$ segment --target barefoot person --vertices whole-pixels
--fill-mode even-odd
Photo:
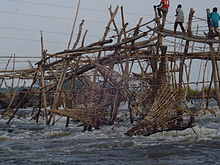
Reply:
[[[176,12],[176,16],[175,14],[176,18],[174,26],[174,33],[176,33],[177,26],[180,25],[182,32],[186,33],[185,32],[185,30],[183,26],[184,20],[184,13],[182,9],[182,5],[180,3],[177,7]]]
[[[214,7],[213,9],[213,13],[212,11],[208,16],[210,19],[210,25],[211,23],[210,29],[211,33],[213,33],[213,29],[218,35],[219,31],[218,30],[220,17],[218,13],[216,12],[218,11],[217,7]]]
[[[161,19],[162,16],[162,27],[164,27],[166,20],[167,15],[170,3],[170,0],[161,0],[159,5],[154,5],[155,10],[157,7],[158,15]]]

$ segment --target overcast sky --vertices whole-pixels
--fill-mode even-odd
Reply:
[[[67,47],[67,42],[68,42],[73,20],[75,13],[78,0],[1,0],[0,11],[0,56],[10,56],[11,54],[15,54],[19,56],[40,56],[40,30],[44,31],[45,46],[48,52],[52,53],[63,50]],[[109,18],[108,8],[111,4],[114,8],[118,5],[124,6],[124,8],[126,22],[129,22],[129,28],[130,28],[137,23],[140,17],[144,17],[144,23],[152,19],[154,14],[152,5],[159,4],[159,0],[81,0],[79,16],[77,27],[81,19],[85,19],[84,31],[87,28],[89,31],[87,39],[87,43],[97,41],[103,34],[105,26]],[[196,10],[195,16],[206,18],[205,8],[211,8],[216,7],[220,8],[219,4],[220,0],[171,0],[171,4],[168,16],[168,21],[174,22],[175,8],[179,3],[183,5],[183,10],[187,18],[190,7]],[[76,28],[75,35],[77,32]]]

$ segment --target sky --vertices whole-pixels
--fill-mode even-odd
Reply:
[[[44,31],[43,32],[45,48],[50,53],[54,53],[66,49],[70,34],[76,10],[78,0],[1,0],[0,11],[0,56],[9,56],[13,54],[19,56],[40,57],[40,30]],[[80,8],[74,38],[75,38],[78,31],[78,26],[83,18],[85,22],[83,29],[88,29],[88,35],[86,40],[87,44],[94,42],[99,40],[103,34],[106,25],[109,19],[109,13],[108,9],[111,5],[113,9],[118,5],[123,6],[125,14],[125,21],[129,23],[128,28],[131,28],[138,23],[139,18],[143,17],[143,23],[153,19],[154,14],[153,11],[153,5],[159,4],[159,0],[81,0]],[[216,7],[220,8],[219,4],[220,0],[171,0],[171,4],[167,19],[171,22],[174,22],[175,9],[178,4],[182,4],[186,20],[190,9],[191,7],[196,11],[194,16],[205,18],[206,14],[205,9]]]

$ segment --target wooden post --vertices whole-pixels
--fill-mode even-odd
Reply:
[[[185,58],[187,55],[189,47],[189,42],[190,44],[189,40],[186,40],[184,51],[183,56],[180,61],[179,74],[179,86],[182,86],[183,80],[183,74],[184,66]],[[192,29],[191,31],[192,27],[192,22],[193,16],[195,12],[191,7],[188,20],[188,24],[187,35],[190,36],[192,35]]]
[[[166,63],[167,57],[166,59],[167,46],[162,46],[160,47],[161,51],[161,57],[159,67],[157,74],[156,87],[157,90],[156,89],[156,93],[157,91],[161,86],[163,86],[167,84],[166,67]]]
[[[9,65],[12,58],[12,55],[11,55],[8,61],[7,62],[7,63],[4,70],[4,76],[6,73],[6,71]],[[1,87],[3,83],[5,80],[6,79],[2,78],[2,83],[1,81],[0,87]]]
[[[84,44],[86,36],[88,32],[88,30],[86,30],[83,36],[82,42],[81,43],[81,47],[84,47]]]
[[[68,49],[69,49],[72,41],[74,31],[76,22],[77,20],[78,15],[79,11],[80,4],[81,0],[78,0],[77,9],[74,20],[71,33],[67,48]]]
[[[210,13],[210,9],[208,8],[206,9],[207,17],[207,21],[209,34],[211,34],[211,27],[209,15]]]
[[[41,96],[43,96],[43,100],[44,114],[46,122],[47,123],[48,118],[47,103],[45,87],[45,77],[44,79],[45,75],[44,77],[45,72],[42,65],[45,65],[46,54],[44,50],[43,32],[41,30],[41,61],[42,59],[43,63],[41,63],[39,68],[40,70],[41,76],[40,81],[41,91],[40,96],[39,100],[40,98],[40,103],[42,102],[41,99],[42,100]],[[39,106],[39,112],[40,110],[41,106],[40,108]]]
[[[64,60],[63,65],[62,73],[60,73],[60,77],[58,82],[57,83],[55,95],[54,100],[52,106],[52,110],[56,110],[57,108],[57,104],[60,97],[61,90],[63,83],[64,82],[67,71],[68,65],[69,65],[69,61],[65,61]],[[47,122],[47,125],[49,125],[51,121],[52,117],[53,119],[53,124],[55,124],[55,115],[56,114],[52,113],[51,112],[50,117]]]
[[[7,120],[7,124],[10,124],[12,119],[14,118],[15,114],[16,114],[20,107],[23,103],[27,96],[30,92],[32,88],[36,81],[37,73],[37,71],[34,76],[33,81],[27,92],[26,92],[24,96],[19,102],[17,105],[16,109],[14,110],[12,115],[8,121]]]
[[[9,111],[11,107],[12,103],[13,104],[16,94],[17,91],[15,90],[13,93],[13,95],[9,104],[7,108],[4,110],[3,115],[4,116],[5,112],[6,114],[8,110]],[[17,89],[18,88],[20,83],[20,78],[17,85]]]
[[[75,49],[77,46],[79,42],[81,36],[83,24],[84,24],[84,20],[82,20],[79,26],[79,31],[77,37],[77,38],[72,49]]]
[[[16,58],[14,53],[13,62],[13,74],[12,83],[11,87],[14,88],[14,81],[15,77],[14,79],[15,72],[15,68]]]
[[[219,67],[215,64],[217,64],[216,61],[217,54],[216,54],[214,49],[213,44],[209,44],[211,56],[212,66],[213,76],[215,91],[216,95],[216,99],[219,107],[220,107],[220,90],[219,83],[218,74],[217,70],[218,71],[217,67]]]

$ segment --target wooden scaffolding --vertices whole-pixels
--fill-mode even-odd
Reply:
[[[118,7],[113,11],[109,7],[110,17],[103,35],[99,41],[85,45],[87,30],[83,34],[83,20],[79,26],[79,31],[74,44],[70,38],[67,50],[55,53],[49,53],[44,49],[43,35],[41,32],[41,58],[34,66],[30,63],[30,68],[19,70],[8,70],[6,65],[5,70],[2,70],[0,76],[2,81],[1,85],[9,79],[25,79],[31,81],[29,87],[22,91],[15,91],[8,94],[3,92],[0,99],[8,97],[9,103],[4,107],[5,111],[3,117],[10,108],[11,114],[7,122],[8,125],[25,102],[30,104],[33,109],[31,115],[37,122],[41,116],[46,124],[56,124],[58,116],[67,118],[66,126],[68,126],[70,117],[84,123],[85,128],[93,128],[98,129],[104,125],[113,125],[120,110],[121,103],[127,103],[127,112],[129,115],[130,121],[134,126],[124,134],[129,136],[138,135],[142,135],[147,136],[158,132],[170,130],[182,130],[193,126],[193,122],[195,122],[195,114],[183,103],[188,99],[201,98],[207,101],[207,109],[210,98],[214,98],[220,106],[220,93],[219,89],[220,85],[218,62],[220,53],[219,48],[220,40],[216,38],[210,38],[205,35],[198,35],[199,26],[196,32],[192,31],[193,20],[195,11],[191,9],[189,15],[186,33],[179,32],[175,33],[171,30],[166,29],[161,27],[160,19],[157,17],[147,23],[143,23],[141,18],[135,27],[128,29],[123,12],[123,7]],[[204,76],[197,81],[191,81],[191,74],[192,70],[201,70],[198,72]],[[200,84],[201,95],[191,95],[190,90],[192,85]],[[198,59],[207,63],[202,67],[192,66],[193,61]],[[211,65],[211,74],[209,81],[205,77],[207,70],[207,66],[210,61]],[[117,25],[115,19],[120,9],[121,24]],[[114,28],[114,34],[109,36],[110,28]],[[12,104],[18,98],[16,104]]]

